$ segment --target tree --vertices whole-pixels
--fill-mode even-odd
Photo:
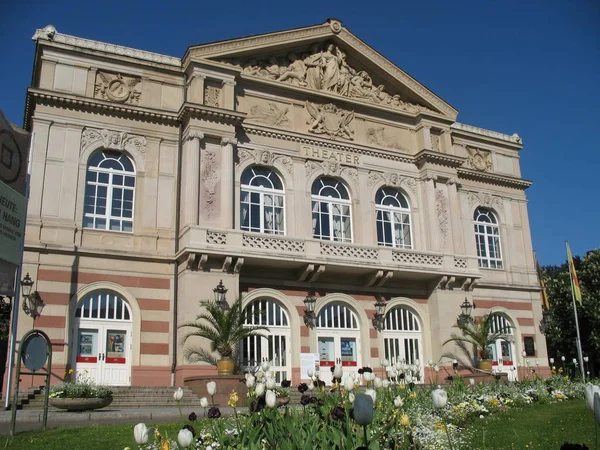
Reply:
[[[542,273],[547,289],[550,305],[548,313],[550,318],[546,332],[546,339],[550,357],[554,357],[556,365],[560,360],[560,356],[565,356],[566,366],[575,374],[573,360],[578,357],[576,345],[576,331],[569,271],[567,262],[559,266],[545,266]],[[583,258],[575,257],[574,264],[581,287],[583,300],[582,305],[577,304],[577,309],[583,355],[589,357],[589,362],[586,368],[592,376],[598,376],[600,356],[600,249],[588,252]]]

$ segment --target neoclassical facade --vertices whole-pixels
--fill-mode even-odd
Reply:
[[[34,323],[52,338],[55,370],[86,369],[100,382],[115,385],[181,385],[187,376],[215,373],[215,368],[186,360],[181,324],[195,319],[201,300],[213,298],[213,289],[222,279],[229,300],[242,297],[249,324],[267,325],[269,333],[242,343],[242,363],[251,366],[268,359],[279,380],[302,381],[302,363],[313,356],[325,375],[331,365],[341,363],[348,372],[364,366],[379,368],[381,358],[424,366],[426,360],[449,366],[451,345],[441,346],[451,333],[464,298],[475,304],[474,317],[493,311],[498,327],[510,326],[510,333],[492,348],[496,368],[518,378],[517,363],[547,364],[545,339],[538,331],[541,309],[532,249],[525,191],[531,183],[521,178],[519,164],[520,138],[459,123],[456,110],[333,19],[319,25],[189,47],[182,59],[61,34],[51,26],[37,30],[33,82],[28,91],[25,124],[35,134],[24,262],[46,307]],[[315,296],[314,321],[305,320],[305,298]],[[385,301],[385,312],[374,327],[377,298]],[[32,327],[31,318],[22,314],[19,325],[20,335]]]

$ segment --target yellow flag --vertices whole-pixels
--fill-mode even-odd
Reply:
[[[566,242],[566,246],[567,252],[570,275],[573,289],[573,293],[575,298],[581,305],[582,303],[582,297],[580,285],[577,276],[572,256],[568,242]]]
[[[550,310],[549,300],[544,280],[543,280],[541,268],[539,265],[536,254],[534,255],[535,259],[536,270],[537,272],[539,283],[541,289],[540,294],[542,306],[547,310]]]

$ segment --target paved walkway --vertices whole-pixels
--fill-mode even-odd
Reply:
[[[72,412],[52,410],[48,410],[48,428],[65,427],[81,427],[97,425],[120,424],[135,424],[142,422],[149,424],[181,421],[178,407],[126,409],[114,409],[109,407],[103,409],[86,412]],[[17,410],[16,428],[17,432],[42,428],[43,410]],[[0,411],[0,434],[5,434],[9,431],[11,419],[11,410],[6,411]],[[200,417],[204,415],[203,407],[182,407],[183,418],[187,422],[189,414],[193,411]],[[220,407],[222,415],[233,415],[233,409],[229,407]],[[238,411],[246,411],[248,408],[238,408]]]

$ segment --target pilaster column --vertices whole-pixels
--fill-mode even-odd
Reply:
[[[464,254],[465,252],[463,237],[464,237],[464,233],[462,229],[462,219],[463,215],[461,210],[460,199],[459,201],[457,182],[456,178],[452,178],[447,181],[449,202],[449,216],[451,221],[452,235],[452,241],[451,246],[454,253]]]
[[[187,139],[187,145],[184,170],[185,172],[185,179],[182,185],[183,193],[182,197],[185,203],[184,209],[185,213],[183,220],[183,225],[193,226],[198,224],[199,216],[199,201],[200,179],[200,141],[204,138],[204,134],[198,131],[193,131],[188,134]]]
[[[439,241],[439,233],[437,216],[435,192],[435,183],[438,177],[434,175],[428,175],[424,181],[424,185],[427,213],[427,227],[428,229],[426,247],[427,250],[437,250],[437,244]]]
[[[229,137],[225,137],[221,139],[221,198],[222,224],[225,229],[234,229],[234,209],[235,205],[234,198],[234,159],[233,155],[234,145],[237,145],[237,139]]]

